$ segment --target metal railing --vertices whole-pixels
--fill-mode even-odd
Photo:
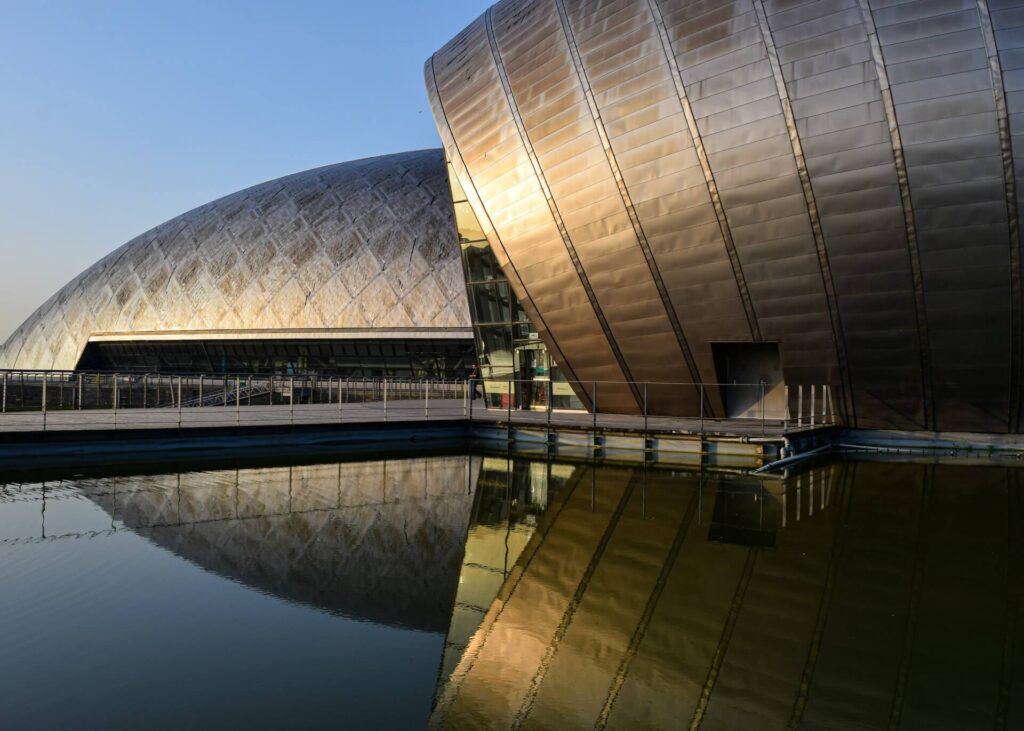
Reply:
[[[464,418],[525,424],[569,424],[596,428],[638,427],[668,430],[737,430],[752,434],[838,423],[830,385],[643,383],[612,381],[577,382],[504,379],[374,379],[315,375],[162,374],[50,371],[0,371],[0,431],[26,430],[143,428],[272,424],[319,424],[349,421],[375,422]]]
[[[468,410],[467,381],[454,379],[374,379],[312,375],[156,374],[50,371],[0,371],[0,431],[166,428],[291,424],[322,424],[349,421],[366,422],[464,418]]]
[[[620,381],[548,381],[491,378],[472,381],[469,416],[473,418],[474,405],[478,402],[485,410],[479,416],[491,416],[504,411],[506,421],[550,422],[554,415],[585,414],[592,428],[622,426],[639,417],[643,419],[644,432],[652,425],[662,429],[682,428],[701,432],[722,429],[727,423],[732,430],[769,432],[834,425],[840,421],[835,409],[831,386],[827,384],[795,385],[759,383],[644,383]]]

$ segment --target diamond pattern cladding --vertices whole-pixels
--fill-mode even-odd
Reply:
[[[9,339],[0,352],[0,367],[73,369],[89,337],[95,333],[276,330],[342,328],[469,328],[470,322],[442,151],[425,150],[332,165],[273,180],[222,198],[171,220],[128,242],[74,279],[39,308]]]

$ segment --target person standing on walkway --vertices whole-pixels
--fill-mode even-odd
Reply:
[[[474,364],[471,369],[468,377],[470,390],[470,396],[471,402],[477,398],[477,387],[479,379],[479,374],[477,366]]]

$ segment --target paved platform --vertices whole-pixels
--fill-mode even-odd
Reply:
[[[276,442],[301,445],[360,444],[365,449],[377,444],[398,443],[404,438],[393,430],[405,429],[410,447],[423,441],[453,439],[453,429],[485,447],[572,457],[593,457],[630,462],[649,461],[671,464],[712,464],[753,469],[778,459],[790,451],[802,452],[829,438],[830,428],[793,427],[778,420],[649,417],[567,411],[528,411],[485,409],[458,399],[411,399],[364,402],[282,405],[238,405],[171,408],[95,409],[0,413],[0,460],[16,460],[32,453],[35,457],[117,459],[122,444],[156,454],[208,449],[259,448]]]
[[[688,418],[607,414],[592,414],[574,411],[534,411],[486,409],[476,406],[470,411],[462,399],[438,399],[425,403],[421,400],[393,401],[385,405],[381,402],[332,404],[208,406],[200,408],[154,408],[67,410],[40,412],[12,412],[0,414],[0,433],[28,432],[213,428],[222,427],[317,425],[358,423],[418,422],[463,419],[476,423],[523,428],[596,430],[635,433],[697,435],[779,439],[785,435],[820,427],[788,425],[780,420]]]

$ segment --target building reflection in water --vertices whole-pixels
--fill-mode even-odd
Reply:
[[[111,530],[128,529],[202,568],[280,598],[309,605],[328,612],[381,624],[439,633],[447,631],[468,518],[473,502],[474,466],[480,463],[460,456],[311,465],[72,480],[36,486],[42,497],[40,536],[47,536],[46,501],[83,493],[111,517]],[[0,488],[0,502],[19,488],[8,485]],[[50,540],[75,536],[55,534],[51,516]]]
[[[66,481],[41,485],[40,536],[0,540],[60,540],[60,532],[48,534],[46,499],[84,493],[111,518],[107,526],[92,526],[91,536],[125,527],[198,566],[266,593],[336,614],[443,636],[431,726],[454,728],[541,727],[576,728],[1024,728],[1024,662],[1020,473],[1015,468],[898,462],[840,462],[808,469],[784,478],[480,455]],[[17,499],[24,487],[0,486],[0,504]]]
[[[1024,681],[1010,672],[1024,661],[1024,638],[1015,630],[1021,609],[1020,498],[1013,468],[877,462],[832,463],[782,479],[609,466],[554,464],[487,457],[483,460],[431,726],[450,728],[889,728],[990,728],[1024,723]]]

